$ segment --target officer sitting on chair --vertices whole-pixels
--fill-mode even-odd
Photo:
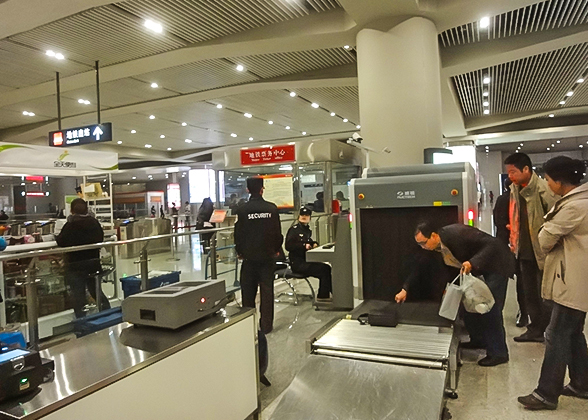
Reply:
[[[306,207],[302,207],[299,213],[298,222],[289,229],[287,235],[285,245],[288,251],[292,269],[296,273],[318,278],[320,282],[317,298],[317,302],[330,302],[331,284],[331,268],[328,264],[317,262],[306,262],[306,251],[317,247],[319,244],[311,239],[312,232],[309,227],[312,211]]]

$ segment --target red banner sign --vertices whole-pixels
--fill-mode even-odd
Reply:
[[[292,162],[295,161],[295,145],[278,145],[269,147],[253,148],[241,149],[241,165],[252,165],[274,163]]]

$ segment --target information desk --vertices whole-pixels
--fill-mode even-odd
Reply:
[[[42,385],[36,393],[0,404],[0,419],[42,419],[58,420],[75,419],[96,420],[107,418],[120,418],[150,420],[200,418],[210,420],[243,420],[252,415],[257,418],[259,414],[259,397],[255,313],[253,309],[228,307],[219,313],[175,331],[147,328],[137,328],[125,322],[90,335],[51,348],[42,352],[42,357],[55,360],[55,380]]]

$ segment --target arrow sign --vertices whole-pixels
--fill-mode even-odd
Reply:
[[[102,134],[104,134],[100,126],[96,126],[95,131],[94,129],[93,136],[97,137],[96,138],[96,141],[99,141]]]

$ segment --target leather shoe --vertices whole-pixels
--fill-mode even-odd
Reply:
[[[566,385],[563,390],[561,394],[561,395],[574,397],[584,399],[588,399],[588,392],[584,393],[577,392],[568,385]]]
[[[538,334],[528,331],[517,337],[514,337],[514,341],[519,342],[544,342],[544,338],[543,334]]]
[[[524,405],[525,409],[530,410],[554,410],[557,408],[557,404],[553,404],[546,401],[540,401],[533,393],[528,395],[519,397],[517,399],[520,404]]]
[[[508,356],[487,356],[478,361],[478,365],[486,367],[490,367],[495,366],[506,363],[510,360]]]
[[[463,349],[470,349],[474,350],[481,349],[485,349],[485,347],[483,344],[471,341],[467,342],[460,343],[460,348]]]

